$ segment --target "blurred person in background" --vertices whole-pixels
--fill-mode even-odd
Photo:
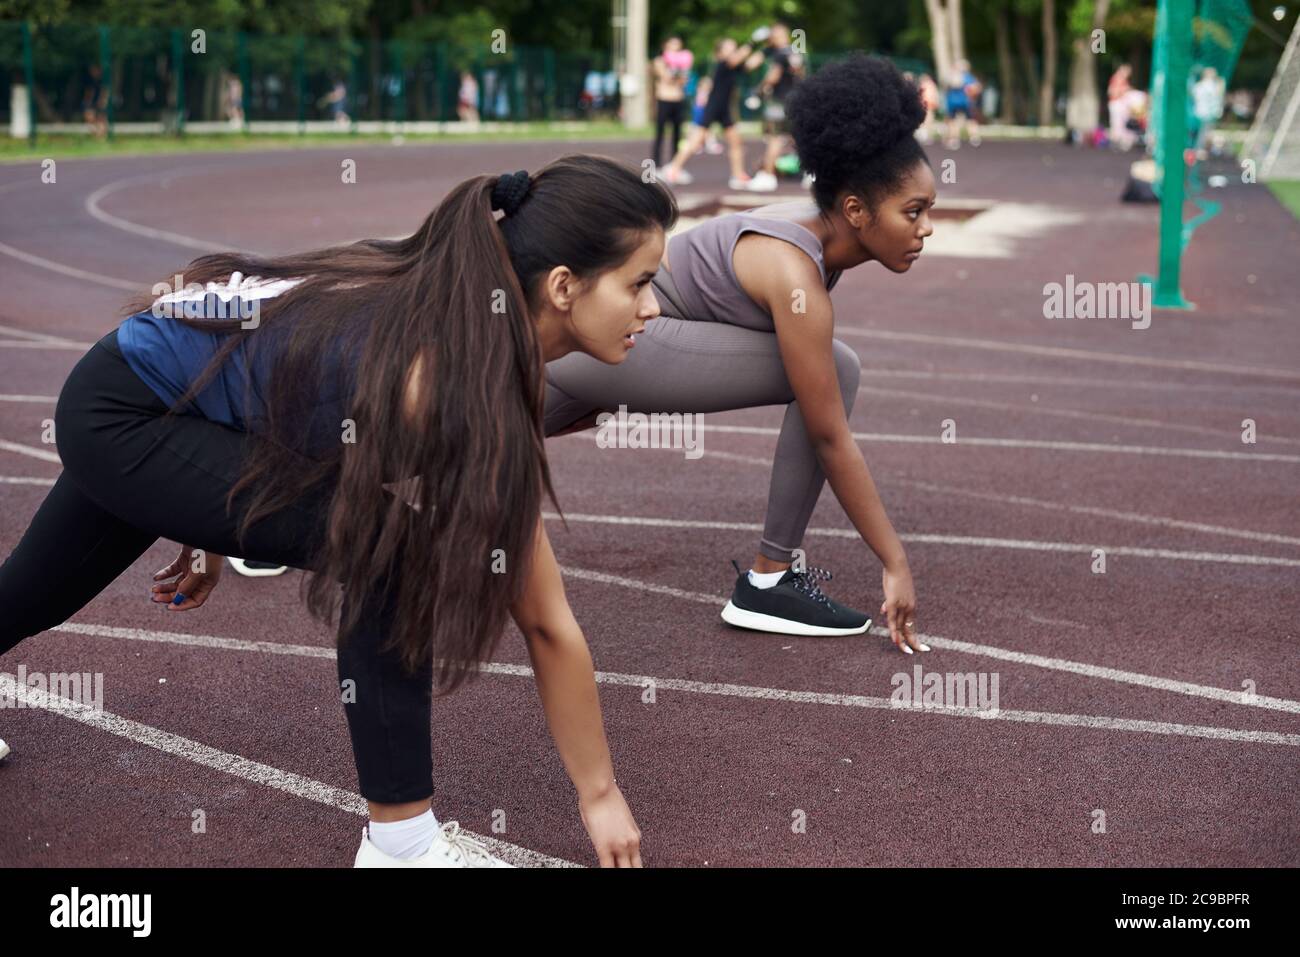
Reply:
[[[748,42],[740,44],[730,37],[719,38],[714,47],[715,66],[708,97],[701,120],[701,125],[693,129],[685,145],[679,149],[670,165],[659,170],[659,177],[673,185],[687,185],[694,180],[684,169],[686,162],[704,144],[707,133],[715,122],[722,127],[729,153],[730,177],[728,183],[730,189],[743,190],[748,188],[751,178],[744,170],[743,141],[732,111],[732,102],[737,80],[742,74],[755,70],[763,61],[763,52],[754,49],[754,44],[764,42],[770,34],[769,28],[758,28]]]
[[[1225,96],[1225,84],[1214,67],[1205,67],[1199,79],[1192,88],[1192,103],[1196,126],[1195,148],[1199,159],[1206,159],[1214,130],[1223,113]]]
[[[946,86],[945,110],[947,131],[945,144],[950,150],[959,148],[963,131],[968,121],[970,125],[969,139],[972,146],[980,146],[979,122],[974,111],[974,103],[982,88],[976,77],[971,73],[969,61],[961,58],[954,65]]]
[[[802,54],[792,47],[789,26],[778,20],[772,26],[767,41],[768,68],[758,91],[763,98],[763,126],[766,148],[761,168],[753,177],[749,187],[752,191],[769,192],[777,189],[776,162],[792,146],[785,106],[787,99],[796,86],[806,76],[806,61]]]
[[[458,93],[457,115],[459,120],[466,123],[478,123],[480,119],[478,108],[479,90],[478,83],[472,72],[464,69],[460,74],[460,82]]]
[[[673,35],[665,41],[660,55],[654,59],[653,66],[655,78],[656,122],[652,154],[656,168],[663,164],[663,143],[665,130],[671,127],[671,138],[669,142],[670,157],[676,153],[682,136],[682,127],[686,120],[687,99],[686,86],[694,62],[692,51],[683,48],[683,42],[679,36]]]
[[[98,63],[91,63],[83,78],[82,112],[84,121],[96,138],[106,138],[107,130],[106,109],[108,93],[104,88],[102,80],[103,73],[102,68]]]
[[[925,117],[918,133],[918,137],[922,143],[930,143],[935,137],[934,132],[936,124],[936,117],[940,102],[939,89],[934,79],[927,73],[923,73],[917,83],[925,113]]]

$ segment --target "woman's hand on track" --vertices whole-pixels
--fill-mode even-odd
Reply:
[[[167,567],[155,573],[151,599],[154,603],[164,603],[168,612],[190,610],[204,604],[219,581],[225,557],[182,545],[179,557]],[[184,599],[179,604],[174,601],[178,594]]]
[[[897,569],[885,569],[883,575],[883,590],[885,598],[880,610],[886,618],[890,633],[890,638],[899,650],[910,655],[913,650],[930,651],[930,647],[916,639],[914,618],[916,601],[910,568],[904,565]]]
[[[643,867],[640,852],[641,833],[620,790],[615,783],[605,794],[579,802],[581,817],[596,850],[601,867]]]

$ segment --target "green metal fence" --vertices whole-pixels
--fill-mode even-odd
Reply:
[[[609,73],[610,51],[559,50],[513,45],[504,52],[473,46],[413,41],[254,35],[246,33],[66,24],[50,27],[0,21],[0,121],[8,125],[12,86],[23,83],[31,92],[31,113],[36,126],[81,123],[94,82],[90,70],[98,65],[105,97],[102,112],[110,127],[125,123],[161,123],[164,129],[180,130],[192,122],[219,122],[238,126],[265,121],[301,123],[334,120],[349,127],[359,121],[456,121],[462,70],[471,73],[477,85],[477,108],[482,120],[522,121],[578,118],[617,111],[617,97],[583,96],[593,74]]]

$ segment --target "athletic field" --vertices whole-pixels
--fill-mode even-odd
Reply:
[[[1119,204],[1130,157],[1039,143],[994,143],[931,154],[947,213],[912,272],[898,277],[871,263],[847,272],[834,291],[837,336],[858,350],[864,375],[851,423],[908,553],[918,592],[917,627],[931,654],[901,655],[879,629],[854,639],[796,638],[733,630],[718,618],[735,579],[730,558],[748,567],[760,533],[781,406],[706,416],[702,457],[674,450],[599,448],[593,432],[548,441],[566,527],[548,522],[573,608],[592,648],[618,781],[642,830],[646,865],[1283,866],[1300,864],[1300,812],[1295,799],[1300,741],[1300,226],[1265,187],[1229,178],[1220,214],[1197,229],[1184,258],[1183,291],[1196,310],[1103,318],[1046,318],[1052,285],[1127,283],[1156,266],[1157,207]],[[228,569],[205,608],[173,615],[148,601],[152,573],[175,558],[175,544],[163,541],[73,620],[0,656],[0,672],[102,674],[102,709],[21,707],[0,710],[0,735],[14,750],[0,766],[0,863],[18,866],[351,866],[364,816],[335,675],[333,635],[298,606],[299,573],[249,580]],[[64,378],[89,344],[115,326],[125,297],[208,251],[238,247],[266,254],[411,231],[452,185],[475,173],[535,169],[558,154],[586,149],[640,161],[646,144],[604,141],[362,146],[300,151],[61,160],[51,184],[36,163],[0,166],[0,555],[12,550],[61,467],[45,426]],[[550,742],[522,640],[513,630],[480,680],[433,706],[435,814],[483,837],[514,864],[595,864],[570,783]],[[826,487],[805,542],[809,563],[835,571],[827,592],[852,607],[880,608],[880,568]],[[896,707],[896,691],[919,667],[954,687],[971,676],[997,690],[997,708]],[[680,200],[709,211],[727,200],[723,157],[696,158]],[[356,160],[356,184],[341,183],[343,160]]]

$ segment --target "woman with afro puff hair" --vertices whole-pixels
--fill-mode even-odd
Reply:
[[[830,572],[793,562],[826,480],[858,532],[883,565],[883,614],[893,642],[904,653],[930,649],[915,638],[915,592],[905,551],[888,517],[848,423],[858,387],[860,366],[856,352],[834,337],[834,313],[829,293],[843,271],[874,260],[894,273],[908,272],[932,231],[929,213],[935,199],[934,177],[914,133],[926,115],[918,92],[889,61],[856,53],[813,74],[794,91],[787,110],[802,170],[814,176],[811,201],[786,202],[716,217],[672,237],[652,285],[661,311],[628,344],[631,351],[623,363],[609,366],[577,352],[547,364],[546,435],[557,435],[592,427],[604,411],[707,413],[776,404],[787,406],[773,461],[765,526],[751,570],[739,575],[722,619],[737,627],[789,635],[848,635],[865,633],[871,622],[867,615],[833,601],[819,588]]]

